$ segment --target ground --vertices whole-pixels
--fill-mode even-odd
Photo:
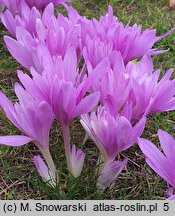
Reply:
[[[52,189],[43,184],[42,179],[38,176],[33,163],[33,156],[40,152],[31,144],[20,148],[12,148],[4,146],[0,146],[0,199],[164,199],[166,196],[166,192],[168,185],[156,174],[149,168],[145,162],[144,157],[136,144],[130,149],[122,153],[118,158],[122,158],[125,156],[129,158],[129,163],[126,170],[121,173],[112,189],[108,188],[104,193],[100,193],[96,190],[95,183],[95,176],[94,167],[98,152],[92,140],[89,139],[87,143],[82,148],[86,153],[85,167],[81,177],[76,180],[67,173],[66,169],[64,153],[62,142],[62,138],[59,125],[55,122],[51,132],[50,140],[51,146],[51,152],[57,167],[60,169],[61,180],[60,185],[64,193],[60,193],[60,188]],[[90,18],[94,17],[97,18],[101,15],[106,13],[108,5],[111,4],[118,19],[126,24],[129,20],[131,24],[142,24],[144,28],[156,28],[158,36],[165,33],[175,25],[175,11],[169,10],[167,0],[113,0],[109,1],[101,0],[77,0],[72,4],[81,14]],[[18,81],[15,70],[20,69],[24,70],[9,54],[3,42],[3,35],[8,34],[0,23],[0,90],[4,92],[12,101],[15,101],[13,87],[15,82]],[[169,113],[158,114],[150,116],[146,127],[143,136],[158,145],[157,132],[159,128],[169,132],[173,135],[175,135],[173,127],[175,123],[175,112],[167,112]],[[155,45],[162,49],[170,48],[170,52],[154,58],[155,69],[162,68],[162,74],[169,68],[174,67],[175,61],[175,43],[174,41],[175,33]],[[0,135],[19,134],[19,131],[9,122],[0,110]],[[78,118],[72,125],[72,142],[80,146],[84,136],[84,132],[80,124]]]

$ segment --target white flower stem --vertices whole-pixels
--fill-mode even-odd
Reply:
[[[71,171],[71,163],[70,159],[71,151],[70,139],[70,135],[69,124],[64,124],[66,125],[62,125],[62,129],[64,142],[64,145],[66,157],[67,162],[68,170]]]
[[[55,165],[54,163],[51,155],[49,149],[45,150],[47,149],[40,149],[41,152],[45,160],[52,175],[55,181],[56,174],[56,170]]]

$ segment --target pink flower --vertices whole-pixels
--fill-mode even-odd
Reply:
[[[79,177],[82,171],[83,166],[85,157],[85,153],[80,149],[76,150],[76,146],[74,145],[72,145],[71,153],[70,158],[71,163],[70,164],[70,169],[72,174],[75,178]]]
[[[115,117],[111,115],[102,108],[98,108],[97,113],[92,112],[90,116],[88,114],[82,115],[81,119],[81,123],[84,128],[88,134],[96,144],[101,154],[99,160],[102,164],[99,170],[99,176],[97,184],[98,188],[103,190],[107,187],[111,185],[115,180],[119,174],[126,165],[127,163],[127,158],[123,161],[115,161],[115,159],[118,154],[132,146],[136,141],[138,136],[139,138],[143,132],[146,121],[145,117],[142,119],[133,127],[129,121],[125,117],[121,116],[117,116]]]
[[[128,100],[132,105],[133,109],[132,118],[134,119],[138,119],[144,115],[160,112],[169,111],[175,109],[175,96],[174,98],[175,90],[175,80],[170,79],[173,72],[173,69],[168,70],[163,77],[159,81],[160,74],[160,70],[153,72],[153,64],[152,60],[150,56],[146,55],[142,59],[139,63],[134,63],[130,62],[127,66],[126,69],[131,81],[131,89],[130,94]]]
[[[43,0],[45,1],[41,0],[25,0],[25,1],[31,9],[33,7],[35,6],[37,9],[43,10],[49,3],[53,3],[54,6],[56,6],[62,3],[69,2],[72,0]]]
[[[48,183],[52,186],[54,186],[52,187],[56,186],[56,182],[55,175],[54,176],[52,172],[50,172],[50,171],[45,163],[42,158],[38,155],[39,156],[34,156],[34,163],[38,172],[42,178],[44,182]],[[57,180],[58,182],[58,179]]]
[[[46,161],[50,171],[54,177],[55,175],[55,167],[51,156],[49,150],[49,133],[54,117],[52,111],[50,107],[45,101],[37,102],[17,83],[15,85],[15,92],[19,100],[20,101],[13,105],[4,94],[0,92],[0,105],[9,119],[24,135],[20,135],[0,136],[0,144],[11,146],[21,146],[26,144],[32,142],[37,146],[43,155]]]
[[[175,80],[170,79],[173,72],[173,69],[168,70],[160,80],[160,70],[153,72],[153,63],[151,58],[149,55],[145,55],[138,63],[130,62],[125,66],[121,54],[116,52],[113,56],[113,64],[111,65],[111,69],[106,70],[100,79],[96,79],[93,85],[93,91],[100,91],[100,101],[103,106],[105,106],[105,109],[113,115],[115,115],[119,112],[130,120],[138,120],[144,116],[155,113],[169,111],[175,109]]]
[[[21,15],[21,8],[23,4],[27,4],[26,5],[31,8],[33,7],[36,7],[37,9],[42,11],[49,3],[51,3],[55,6],[60,5],[58,4],[64,3],[72,0],[12,0],[14,1],[10,0],[2,0],[8,10],[14,15],[14,14],[18,14]]]
[[[175,188],[175,169],[174,165],[175,153],[175,141],[173,137],[168,133],[164,131],[160,130],[158,131],[158,135],[160,142],[161,148],[163,149],[163,153],[151,142],[145,139],[138,139],[138,143],[143,153],[146,157],[146,161],[149,166],[160,176],[174,188]],[[172,189],[170,195],[169,193],[170,199],[174,199],[174,195],[172,193]]]
[[[105,59],[93,70],[89,76],[83,75],[83,77],[78,73],[76,52],[74,47],[70,47],[67,51],[65,57],[62,59],[60,55],[56,60],[54,65],[51,63],[45,61],[45,69],[41,75],[37,73],[34,69],[31,69],[32,79],[26,74],[24,74],[20,71],[18,72],[18,76],[20,80],[26,89],[33,97],[39,101],[45,100],[51,107],[55,115],[59,122],[63,125],[69,124],[74,118],[83,114],[91,111],[95,107],[98,102],[99,98],[99,93],[97,92],[84,96],[89,91],[95,80],[95,77],[100,77],[109,65],[107,59]]]
[[[152,48],[155,43],[160,40],[167,36],[173,32],[173,30],[171,30],[167,33],[161,36],[156,36],[156,30],[152,30],[148,29],[142,31],[142,26],[135,24],[132,26],[126,25],[126,26],[122,23],[118,21],[116,17],[113,15],[113,11],[111,6],[109,6],[108,13],[104,16],[103,16],[98,20],[94,19],[90,20],[85,19],[81,19],[81,41],[82,39],[81,45],[84,52],[84,58],[88,60],[94,68],[107,54],[108,56],[114,51],[119,51],[124,59],[125,64],[134,59],[140,58],[149,52],[152,56],[153,55],[164,53],[166,51],[160,51]]]
[[[14,18],[7,10],[1,18],[4,24],[8,30],[16,39],[12,39],[11,37],[7,36],[4,37],[5,42],[9,51],[14,58],[22,65],[29,70],[33,66],[39,74],[44,70],[44,65],[45,61],[49,61],[53,63],[58,56],[64,57],[66,50],[71,46],[75,46],[78,56],[80,52],[78,46],[78,39],[80,32],[80,25],[76,25],[73,20],[63,16],[59,13],[57,18],[55,17],[53,4],[49,4],[44,11],[42,17],[39,11],[34,8],[30,9],[26,6],[27,7],[22,7],[24,14],[22,17],[17,16]]]
[[[127,164],[128,160],[126,159],[123,161],[113,161],[105,165],[101,171],[101,172],[98,178],[97,183],[97,188],[103,191],[113,183],[114,183],[114,182],[120,173],[124,168]]]
[[[130,78],[127,73],[121,54],[119,52],[115,52],[115,53],[114,57],[113,55],[114,65],[110,67],[112,68],[105,71],[100,80],[95,80],[93,87],[94,92],[99,91],[100,93],[100,101],[103,106],[105,106],[106,110],[115,116],[118,112],[122,111],[125,106],[126,106],[129,95],[131,88],[130,82]]]
[[[113,161],[118,154],[125,150],[129,148],[137,141],[137,137],[140,137],[144,129],[145,124],[146,122],[146,118],[142,118],[135,126],[132,126],[131,124],[125,117],[121,116],[113,116],[103,108],[98,108],[98,109],[97,113],[93,112],[89,115],[88,114],[82,115],[81,119],[81,123],[84,128],[89,135],[93,140],[102,154],[102,159],[105,163]]]
[[[8,10],[4,10],[6,11],[2,14],[1,15],[1,20],[2,22],[9,32],[13,37],[17,37],[19,39],[17,31],[17,27],[22,27],[32,35],[36,35],[36,21],[37,19],[41,19],[41,15],[39,11],[35,8],[30,9],[25,3],[21,5],[21,15],[18,14],[14,15]]]
[[[93,110],[97,104],[99,100],[99,92],[91,93],[89,94],[92,85],[96,78],[100,78],[109,65],[108,59],[104,59],[95,69],[91,71],[89,76],[85,75],[83,70],[79,73],[77,66],[77,56],[76,51],[74,47],[70,47],[67,51],[64,57],[58,56],[55,60],[54,64],[47,59],[45,62],[45,69],[42,74],[38,74],[34,69],[31,69],[31,73],[33,77],[33,79],[28,76],[20,71],[18,72],[18,76],[21,82],[25,88],[38,102],[45,101],[50,105],[54,114],[56,118],[60,123],[62,127],[63,134],[68,167],[71,172],[74,172],[74,160],[71,159],[71,152],[70,137],[69,126],[74,119],[75,118],[81,115],[89,112]]]

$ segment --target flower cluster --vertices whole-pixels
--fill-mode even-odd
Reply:
[[[12,0],[0,0],[0,7],[2,11],[6,8],[7,9],[14,15],[16,14],[20,14],[21,16],[22,8],[24,7],[28,7],[30,8],[35,7],[42,12],[49,3],[53,3],[54,6],[58,6],[58,5],[72,0]]]
[[[161,176],[175,188],[175,175],[171,171],[175,169],[173,162],[175,158],[175,146],[173,138],[165,132],[159,131],[161,145],[165,152],[165,157],[152,143],[140,138],[144,130],[147,115],[167,111],[175,110],[175,80],[170,79],[174,69],[168,70],[165,75],[160,77],[160,70],[154,70],[151,56],[161,54],[169,50],[159,50],[153,47],[156,42],[171,34],[173,29],[161,36],[156,36],[156,30],[147,29],[142,31],[142,26],[136,24],[132,26],[123,24],[114,16],[112,7],[110,5],[106,16],[101,16],[99,20],[83,17],[72,7],[67,5],[65,0],[32,1],[24,0],[0,0],[1,21],[12,36],[4,36],[5,43],[10,53],[31,74],[20,71],[16,71],[21,84],[16,83],[14,89],[18,101],[13,105],[4,94],[0,91],[0,106],[11,122],[21,131],[23,135],[5,136],[0,137],[0,144],[12,146],[20,146],[32,142],[38,147],[44,160],[38,155],[34,157],[34,162],[39,173],[45,182],[49,182],[53,186],[59,184],[58,171],[55,166],[49,150],[49,135],[54,119],[60,123],[62,131],[68,170],[74,178],[80,177],[85,161],[85,153],[75,145],[71,143],[70,126],[74,119],[81,117],[80,121],[88,136],[90,136],[99,150],[97,163],[98,169],[97,187],[102,191],[110,186],[128,163],[127,157],[120,161],[116,159],[119,154],[132,146],[138,141],[140,147],[147,158],[147,163]],[[60,13],[56,16],[53,9],[60,4],[67,9],[67,16]],[[173,198],[172,189],[169,193]]]

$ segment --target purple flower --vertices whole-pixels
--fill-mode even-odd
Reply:
[[[175,200],[175,195],[173,195],[166,200]]]
[[[175,80],[170,80],[171,76],[173,72],[173,69],[168,70],[163,77],[159,81],[160,74],[160,70],[158,70],[153,73],[153,64],[152,60],[150,56],[146,55],[142,59],[139,63],[134,63],[130,62],[126,67],[127,72],[130,77],[131,83],[131,89],[130,94],[128,98],[128,102],[132,104],[133,109],[132,118],[134,119],[138,119],[144,115],[160,112],[169,111],[175,109],[175,96],[174,98],[175,90]]]
[[[98,91],[100,92],[100,101],[102,105],[106,107],[106,110],[112,114],[115,115],[119,112],[123,110],[123,109],[126,105],[129,95],[130,89],[131,91],[130,79],[127,73],[126,74],[126,69],[121,55],[119,52],[115,52],[115,55],[113,56],[114,66],[105,71],[100,80],[96,79],[93,86],[93,89],[95,92]]]
[[[78,56],[79,54],[78,39],[80,32],[80,26],[75,23],[73,19],[69,19],[60,14],[59,13],[57,18],[55,17],[53,4],[49,4],[44,11],[43,15],[41,16],[39,11],[34,8],[30,9],[27,7],[24,8],[24,15],[22,18],[18,16],[14,18],[7,10],[1,18],[4,24],[12,35],[16,37],[16,39],[12,39],[11,37],[5,36],[4,39],[8,49],[12,56],[22,65],[26,68],[34,67],[40,74],[44,69],[44,65],[45,61],[49,61],[54,64],[56,58],[61,55],[63,58],[67,49],[71,46],[75,46]]]
[[[108,187],[115,181],[117,177],[127,164],[128,160],[126,159],[123,161],[113,161],[105,165],[101,171],[99,178],[98,176],[97,184],[97,188],[103,191]]]
[[[32,68],[31,67],[35,68],[35,69],[38,73],[42,73],[42,72],[44,69],[44,63],[46,60],[52,62],[52,58],[49,52],[47,47],[44,44],[40,43],[39,43],[34,39],[32,37],[27,31],[20,27],[18,27],[17,30],[17,38],[19,38],[19,40],[17,41],[7,36],[4,37],[4,39],[9,51],[14,58],[23,66],[28,69]]]
[[[92,112],[90,116],[88,114],[82,115],[81,119],[81,123],[84,128],[89,135],[93,140],[97,146],[102,156],[99,159],[100,163],[102,160],[102,165],[100,166],[98,182],[97,184],[98,188],[103,190],[111,184],[117,177],[122,170],[127,164],[127,158],[123,161],[115,161],[115,158],[118,154],[132,146],[136,142],[137,138],[142,134],[146,122],[146,118],[141,119],[133,128],[131,124],[124,116],[117,116],[115,117],[111,115],[102,108],[98,108],[97,113]]]
[[[123,26],[123,24],[117,21],[115,16],[113,14],[111,6],[107,15],[103,17],[98,21],[94,19],[90,20],[80,16],[76,10],[71,7],[65,6],[68,13],[68,18],[59,13],[57,18],[54,14],[54,6],[51,2],[45,9],[41,16],[40,12],[35,8],[30,9],[26,4],[22,4],[21,9],[21,16],[17,15],[15,16],[8,11],[5,12],[1,17],[2,21],[10,33],[17,38],[16,40],[6,36],[4,39],[9,50],[12,56],[21,64],[29,70],[32,65],[39,73],[43,67],[41,60],[42,57],[38,54],[38,44],[42,43],[44,48],[52,58],[59,55],[63,56],[69,46],[75,46],[79,59],[82,53],[86,63],[89,61],[94,69],[100,61],[105,57],[109,57],[112,62],[116,51],[120,52],[124,60],[125,64],[131,60],[141,57],[148,52],[151,54],[161,53],[165,51],[158,51],[151,49],[155,42],[172,33],[173,30],[160,37],[157,38],[155,30],[145,30],[142,34],[141,26],[134,25],[133,27],[128,26]],[[24,55],[20,55],[22,51]]]
[[[106,43],[105,41],[100,40],[100,38],[96,37],[93,39],[92,40],[88,34],[85,38],[85,46],[83,48],[83,56],[86,62],[90,62],[93,68],[101,62],[101,60],[105,58],[105,57],[109,57],[109,59],[111,55],[112,57],[113,51],[113,44],[110,42]]]
[[[98,20],[94,19],[90,20],[85,19],[81,19],[81,32],[82,30],[81,37],[82,41],[81,45],[84,50],[84,58],[89,60],[93,67],[95,67],[97,63],[112,52],[113,51],[119,51],[124,59],[125,64],[132,60],[139,58],[143,56],[148,53],[152,55],[160,54],[166,51],[157,51],[157,49],[152,49],[153,45],[158,41],[162,39],[167,36],[173,32],[173,29],[164,35],[160,36],[156,36],[156,30],[152,30],[148,29],[142,31],[142,26],[135,24],[133,26],[129,26],[129,24],[125,26],[120,22],[117,19],[113,14],[112,6],[109,6],[108,13],[104,16],[103,16]]]
[[[42,10],[50,3],[53,3],[54,6],[56,6],[62,3],[69,2],[72,0],[44,0],[46,1],[40,0],[25,0],[25,1],[28,5],[30,8],[34,7],[34,6],[39,9]]]
[[[146,118],[142,118],[135,126],[132,126],[130,122],[123,116],[118,116],[114,117],[108,112],[104,110],[106,109],[99,107],[97,113],[93,112],[89,115],[88,114],[82,115],[81,119],[81,123],[84,128],[89,135],[93,140],[97,146],[99,150],[102,155],[102,160],[106,163],[108,163],[114,160],[117,155],[123,151],[129,148],[137,141],[137,137],[140,137],[144,129],[145,124],[146,122]]]
[[[7,8],[14,14],[19,14],[20,13],[21,5],[23,2],[22,0],[12,0],[14,1],[8,0],[2,0],[6,8]]]
[[[162,148],[164,153],[163,153],[151,142],[145,139],[138,139],[138,142],[139,146],[146,157],[146,161],[149,166],[160,176],[174,188],[175,188],[175,167],[174,163],[175,157],[175,141],[173,137],[168,133],[164,131],[160,130],[158,131],[158,135],[160,142],[161,148]],[[174,197],[171,191],[171,198],[173,198]]]
[[[168,191],[169,199],[174,199],[173,190],[175,186],[175,174],[173,166],[173,161],[175,157],[175,149],[174,140],[168,133],[158,130],[159,138],[165,154],[161,153],[152,143],[144,139],[139,139],[144,129],[147,114],[175,110],[175,80],[170,79],[173,72],[171,68],[160,80],[160,70],[153,72],[153,63],[150,56],[160,54],[167,51],[152,49],[155,43],[173,32],[173,29],[161,36],[156,36],[156,31],[148,29],[143,31],[141,26],[128,24],[125,26],[115,18],[111,5],[106,16],[101,16],[99,20],[81,17],[75,9],[65,4],[66,0],[4,0],[0,0],[0,13],[6,7],[5,12],[0,15],[4,25],[8,30],[12,37],[5,36],[4,40],[11,55],[23,66],[31,72],[30,76],[18,70],[18,76],[23,86],[15,83],[15,92],[19,101],[13,105],[4,94],[0,92],[0,105],[11,122],[21,131],[23,135],[0,136],[0,144],[11,146],[20,146],[32,142],[38,147],[42,154],[44,160],[39,156],[34,156],[34,162],[39,173],[45,182],[49,182],[52,186],[56,185],[57,176],[55,166],[49,150],[49,132],[55,117],[61,125],[68,168],[72,175],[76,178],[81,174],[85,158],[85,154],[81,149],[77,149],[75,145],[71,145],[70,136],[70,125],[74,119],[81,116],[81,123],[86,131],[96,144],[100,152],[98,163],[99,167],[97,187],[103,190],[111,185],[127,164],[127,159],[116,161],[116,156],[133,145],[138,139],[139,145],[147,158],[147,163],[164,179],[174,187]],[[68,15],[64,16],[60,13],[55,17],[54,7],[61,4],[65,7]]]
[[[17,75],[27,91],[38,101],[46,101],[51,107],[54,114],[56,118],[60,123],[62,127],[63,135],[64,139],[66,156],[69,170],[71,171],[74,170],[70,167],[73,167],[71,157],[70,134],[69,130],[69,126],[73,119],[81,115],[89,112],[93,110],[97,104],[99,100],[99,92],[88,94],[93,83],[95,79],[100,77],[103,73],[109,66],[108,60],[104,59],[95,69],[91,71],[89,76],[85,75],[82,70],[79,74],[77,67],[77,57],[76,52],[74,47],[70,47],[67,51],[64,58],[60,56],[55,60],[55,64],[52,64],[52,62],[45,61],[45,69],[41,75],[37,73],[34,69],[31,69],[31,73],[33,77],[33,79],[19,71]]]
[[[53,173],[51,173],[47,166],[41,157],[38,155],[39,156],[34,156],[34,163],[38,172],[42,178],[43,180],[43,181],[48,183],[52,186],[56,186],[56,180],[54,175],[53,177]],[[58,182],[58,179],[57,180]]]
[[[43,155],[51,172],[54,177],[55,175],[55,167],[51,156],[49,150],[49,133],[54,117],[52,111],[50,107],[46,102],[42,101],[38,103],[17,83],[15,85],[15,91],[17,98],[18,96],[19,101],[13,105],[4,94],[0,91],[0,105],[4,111],[8,118],[24,135],[22,135],[0,136],[0,144],[11,146],[21,146],[26,144],[32,142],[37,146]]]
[[[17,14],[21,15],[21,9],[22,5],[26,4],[28,7],[33,8],[31,7],[36,7],[37,9],[42,11],[49,3],[51,3],[55,6],[59,5],[59,4],[67,2],[72,0],[12,0],[14,1],[10,0],[2,0],[8,10],[13,14]]]
[[[81,72],[80,75],[77,68],[77,58],[76,53],[74,47],[70,47],[67,51],[63,60],[60,55],[55,61],[55,65],[45,62],[45,69],[41,75],[37,73],[34,69],[31,69],[32,79],[26,74],[20,71],[18,72],[18,76],[20,80],[26,89],[36,100],[41,101],[46,101],[51,107],[56,117],[61,124],[61,125],[65,125],[71,123],[74,118],[83,114],[91,111],[95,107],[98,102],[99,98],[99,93],[97,92],[84,96],[88,93],[96,77],[100,77],[105,71],[109,65],[107,59],[105,59],[92,71],[90,73],[89,78],[85,75],[81,76]]]
[[[144,116],[155,113],[173,110],[175,109],[175,80],[170,79],[173,72],[173,69],[168,70],[160,80],[160,70],[153,72],[153,63],[151,58],[149,55],[145,55],[138,63],[130,62],[125,66],[121,54],[116,52],[113,56],[113,65],[111,65],[111,69],[106,70],[102,77],[94,82],[93,87],[93,91],[100,91],[100,101],[103,106],[113,115],[119,112],[130,120],[138,120]]]
[[[19,40],[20,42],[19,34],[17,28],[18,27],[22,27],[32,35],[36,35],[36,21],[37,19],[41,19],[41,15],[39,11],[35,8],[30,9],[27,4],[22,4],[21,7],[21,15],[17,14],[18,15],[14,15],[8,10],[4,10],[6,11],[2,14],[1,15],[1,20],[2,22],[9,32],[13,37],[17,37]]]
[[[76,146],[74,145],[72,145],[71,153],[70,158],[71,163],[70,164],[70,169],[72,174],[75,178],[79,177],[82,171],[83,166],[84,162],[85,156],[84,152],[80,149],[76,150]]]

